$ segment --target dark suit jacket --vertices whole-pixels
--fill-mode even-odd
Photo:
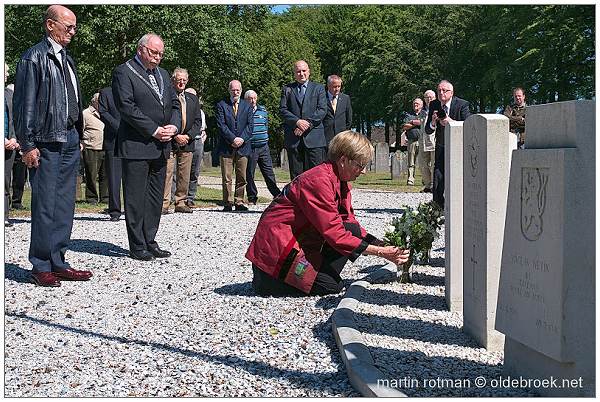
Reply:
[[[350,97],[346,94],[340,93],[338,97],[335,114],[330,101],[327,102],[327,113],[323,121],[324,131],[327,143],[328,144],[337,133],[350,129],[352,122],[352,110]]]
[[[454,96],[453,96],[451,100],[450,109],[448,114],[451,119],[458,121],[463,121],[472,114],[469,109],[469,104],[467,101]],[[438,123],[436,127],[435,133],[436,145],[444,146],[444,139],[445,127]],[[434,110],[430,108],[425,126],[425,132],[430,135],[434,131],[430,128],[430,124]]]
[[[323,120],[327,112],[327,98],[325,94],[325,87],[309,80],[304,97],[300,102],[298,91],[299,84],[296,82],[288,84],[283,87],[280,102],[280,113],[284,122],[284,146],[290,148],[296,148],[300,143],[301,138],[307,148],[325,147],[327,144],[325,137],[323,126]],[[311,126],[301,137],[295,136],[294,130],[299,119],[307,120]]]
[[[244,156],[249,156],[251,152],[251,147],[250,140],[253,130],[253,112],[251,104],[241,98],[238,105],[238,112],[236,117],[234,117],[233,108],[230,97],[227,98],[217,103],[216,108],[216,121],[220,136],[217,151],[217,155],[231,156],[235,149],[231,145],[236,137],[241,137],[244,141],[243,145],[237,149],[239,155]]]
[[[120,114],[116,107],[111,87],[106,87],[101,90],[98,102],[98,111],[100,115],[100,119],[105,125],[103,139],[103,149],[107,151],[114,151],[116,138],[120,123]]]
[[[195,142],[194,140],[196,136],[201,134],[202,118],[198,97],[188,92],[184,92],[186,100],[186,125],[182,129],[182,134],[188,135],[188,143],[184,146],[179,146],[173,138],[171,146],[174,150],[178,148],[182,151],[187,152],[193,152],[195,148]]]
[[[121,116],[121,122],[117,134],[116,153],[118,157],[126,159],[143,160],[158,159],[162,153],[167,159],[171,149],[170,141],[161,142],[152,136],[158,127],[172,124],[176,126],[180,133],[181,121],[180,102],[178,101],[176,93],[171,84],[168,72],[157,66],[157,74],[161,74],[164,88],[162,106],[156,92],[144,81],[130,70],[125,63],[118,66],[113,72],[112,88],[115,104]],[[128,62],[146,81],[148,76],[142,66],[136,61],[132,59]],[[158,75],[156,84],[161,85]]]

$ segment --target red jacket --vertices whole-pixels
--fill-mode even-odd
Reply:
[[[325,162],[297,176],[269,206],[262,215],[251,243],[245,256],[260,269],[273,277],[277,277],[284,261],[289,254],[292,243],[297,242],[311,264],[318,271],[321,264],[321,249],[325,242],[341,254],[346,255],[353,261],[366,249],[368,243],[354,236],[344,228],[343,222],[359,224],[355,217],[351,203],[350,184],[346,182],[341,182],[336,173],[336,166],[330,162]],[[368,233],[360,226],[363,238]]]

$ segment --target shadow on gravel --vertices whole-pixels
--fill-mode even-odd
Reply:
[[[433,267],[444,267],[445,265],[445,259],[441,257],[437,257],[435,258],[431,258],[429,261],[428,265],[432,266]]]
[[[119,257],[123,257],[128,255],[128,250],[123,249],[119,246],[106,242],[94,240],[86,239],[71,239],[68,249],[77,252],[81,252],[99,255],[108,256]]]
[[[341,300],[343,296],[343,294],[338,294],[340,295],[332,295],[320,297],[315,303],[315,307],[320,308],[324,310],[333,309],[338,305]]]
[[[230,367],[237,368],[262,377],[287,381],[297,387],[338,394],[343,393],[353,396],[357,396],[348,381],[345,371],[318,373],[310,373],[297,370],[284,369],[258,361],[250,361],[235,355],[216,355],[173,346],[167,344],[136,339],[131,339],[119,336],[109,335],[55,323],[50,321],[12,312],[6,312],[5,316],[27,320],[32,323],[78,334],[83,336],[101,339],[111,342],[133,345],[146,346],[208,362],[222,364]],[[331,339],[331,324],[329,320],[326,326]],[[339,357],[336,362],[343,368]]]
[[[396,292],[383,289],[368,289],[364,294],[361,300],[362,303],[385,306],[411,307],[426,310],[432,310],[447,311],[444,297],[425,294],[403,294]]]
[[[439,276],[431,275],[419,272],[413,272],[413,277],[412,275],[413,282],[419,285],[426,286],[445,286],[445,279],[443,276]]]
[[[354,313],[355,320],[359,325],[360,332],[382,335],[404,339],[411,339],[426,342],[474,348],[479,348],[476,342],[466,335],[461,328],[413,319],[404,319],[396,317],[390,317],[361,313]],[[365,326],[360,324],[365,322]]]
[[[221,295],[244,296],[257,296],[252,287],[252,282],[246,282],[244,283],[238,283],[225,285],[221,287],[215,289],[214,292]]]
[[[377,265],[373,265],[366,267],[365,267],[359,270],[358,272],[361,273],[369,274],[376,271],[381,268],[387,265],[388,264],[375,264]]]
[[[94,221],[92,222],[101,221],[109,221],[109,216],[105,214],[98,213],[98,216],[74,216],[73,220],[76,221]]]
[[[11,216],[10,221],[11,223],[16,224],[29,223],[31,222],[30,219],[16,218],[12,218]]]
[[[5,263],[5,278],[12,281],[20,283],[31,283],[31,271],[27,270],[23,268],[18,265],[11,263]]]
[[[390,208],[364,208],[362,209],[354,209],[354,211],[363,211],[369,213],[382,213],[399,214],[403,214],[405,210],[406,209]]]
[[[221,210],[223,209],[203,209],[203,212],[221,213],[226,214],[261,214],[265,211],[262,210],[258,210],[238,211],[225,212]]]
[[[494,387],[489,386],[491,380],[499,378],[502,374],[502,365],[491,365],[453,357],[428,356],[421,352],[413,351],[404,351],[378,347],[368,347],[376,364],[383,372],[393,378],[385,378],[379,379],[383,385],[394,385],[408,396],[421,397],[458,396],[465,397],[488,396],[527,396],[526,391],[521,389]],[[477,388],[475,379],[481,376],[487,379],[485,387]]]

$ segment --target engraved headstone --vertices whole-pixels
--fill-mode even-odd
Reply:
[[[536,393],[548,396],[595,396],[595,117],[595,101],[572,101],[527,107],[527,148],[513,153],[504,239],[496,321],[496,329],[506,335],[504,368],[508,375],[530,378],[557,378],[561,388],[535,388]]]
[[[464,330],[486,349],[494,351],[502,350],[504,343],[504,336],[494,329],[497,297],[504,229],[511,155],[517,144],[516,135],[509,133],[509,121],[505,116],[493,114],[479,114],[468,117],[463,126],[463,304]]]
[[[406,172],[407,166],[407,159],[406,152],[397,151],[390,154],[391,162],[390,168],[391,174],[391,179],[394,180],[399,181],[401,177],[402,173]]]
[[[280,167],[286,171],[290,170],[289,169],[289,164],[288,159],[287,152],[285,148],[284,147],[281,151],[280,156]]]
[[[375,144],[375,172],[380,173],[384,172],[388,172],[390,167],[389,152],[389,144],[382,142]]]
[[[450,311],[462,311],[463,307],[463,121],[451,121],[445,132],[445,218],[446,222],[445,227],[445,300]]]

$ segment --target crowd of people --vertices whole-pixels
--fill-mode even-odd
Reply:
[[[73,224],[78,171],[81,159],[85,167],[86,199],[90,202],[107,201],[109,219],[117,222],[124,213],[130,258],[145,261],[172,256],[155,241],[162,215],[170,213],[191,213],[194,207],[206,132],[206,119],[196,90],[187,87],[190,73],[180,66],[170,74],[160,66],[165,50],[162,38],[150,32],[139,39],[134,56],[113,69],[112,84],[94,94],[87,108],[83,108],[82,94],[75,63],[66,50],[77,30],[75,13],[63,6],[53,5],[48,8],[44,19],[45,37],[23,54],[17,66],[14,90],[5,89],[5,225],[10,225],[8,209],[20,207],[21,201],[11,189],[20,176],[15,171],[17,155],[29,172],[31,187],[31,236],[29,258],[32,265],[32,280],[39,286],[59,287],[61,280],[88,280],[94,275],[89,271],[72,268],[65,258]],[[310,80],[310,66],[302,59],[293,64],[294,81],[282,88],[279,112],[283,120],[285,146],[289,160],[290,183],[281,190],[276,182],[268,141],[268,112],[253,89],[242,92],[242,83],[234,79],[228,83],[228,95],[216,105],[216,123],[219,134],[217,149],[221,169],[224,212],[246,211],[245,190],[249,204],[259,200],[254,176],[257,165],[274,200],[262,217],[246,256],[253,264],[255,290],[261,294],[301,293],[322,294],[341,291],[340,273],[346,261],[362,254],[375,254],[401,265],[408,259],[408,251],[386,246],[360,226],[353,214],[349,183],[362,174],[373,156],[373,148],[365,136],[352,131],[352,106],[349,96],[341,92],[342,78],[330,74],[326,87]],[[409,184],[414,184],[415,155],[421,159],[424,192],[433,192],[433,198],[443,207],[443,132],[449,120],[464,120],[470,114],[467,102],[454,96],[451,82],[440,81],[437,94],[431,90],[415,100],[403,127],[409,141]],[[524,133],[524,94],[515,92],[515,105],[506,111],[511,121],[511,129]],[[121,183],[123,191],[123,209],[121,203]],[[5,64],[5,82],[9,71]],[[235,188],[231,178],[235,171]]]

